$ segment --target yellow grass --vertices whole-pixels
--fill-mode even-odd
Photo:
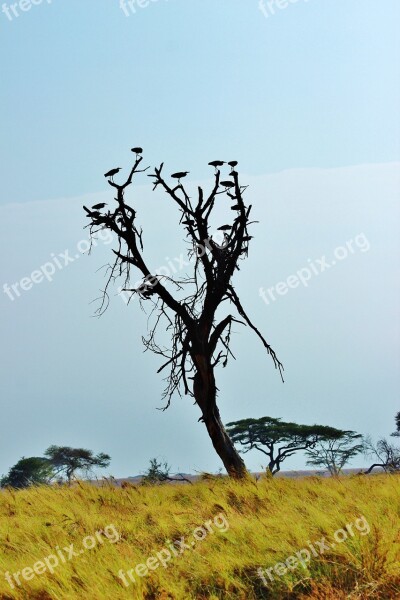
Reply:
[[[18,492],[7,491],[0,493],[0,599],[116,600],[128,598],[163,599],[250,599],[263,598],[362,599],[366,598],[388,600],[400,598],[400,478],[393,475],[335,479],[270,480],[242,483],[225,480],[205,480],[192,485],[116,488],[109,485],[98,488],[83,483],[71,487],[37,488]],[[257,569],[273,567],[322,537],[331,542],[336,531],[355,521],[364,516],[370,527],[369,534],[363,535],[356,529],[355,534],[328,551],[280,577],[276,575],[267,589],[257,574]],[[75,551],[82,549],[84,536],[91,536],[112,524],[119,533],[120,540],[111,544],[112,530],[108,528],[109,538],[100,533],[95,546],[55,567],[54,573],[37,574],[12,590],[4,577],[4,572],[17,573],[72,543]],[[125,587],[118,575],[120,569],[126,572],[142,563],[182,536],[191,547],[170,560],[167,567],[159,567]],[[192,545],[194,530],[207,521],[214,532]],[[230,528],[217,528],[213,519],[224,514]]]

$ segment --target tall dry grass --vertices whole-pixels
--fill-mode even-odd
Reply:
[[[84,483],[70,487],[46,487],[0,493],[0,599],[115,600],[130,598],[147,599],[289,599],[364,599],[389,600],[400,598],[400,478],[395,476],[375,476],[334,479],[268,480],[242,483],[219,479],[203,481],[190,485],[118,488],[108,485],[98,488]],[[278,577],[267,588],[257,574],[257,569],[272,567],[324,535],[329,542],[336,531],[363,515],[370,526],[370,534],[362,536],[356,529],[354,536],[298,568]],[[204,539],[171,560],[166,568],[160,567],[126,587],[118,576],[119,569],[126,572],[164,548],[168,540],[193,539],[193,530],[222,512],[230,526],[225,532],[214,527]],[[82,549],[82,539],[108,526],[113,524],[121,537],[116,544],[107,539],[55,568],[53,574],[46,572],[11,588],[3,576],[5,572],[15,573],[40,561],[60,548],[74,544],[74,549]]]

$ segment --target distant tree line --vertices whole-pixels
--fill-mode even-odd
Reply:
[[[24,488],[34,485],[47,485],[58,480],[59,482],[66,481],[69,485],[78,471],[88,475],[95,468],[105,468],[110,464],[111,458],[107,454],[101,453],[95,455],[91,450],[52,445],[45,452],[43,457],[31,457],[27,458],[23,457],[10,469],[7,475],[3,476],[0,480],[0,487]]]
[[[284,461],[295,454],[304,451],[307,465],[325,469],[333,476],[339,476],[350,460],[362,454],[373,461],[370,467],[361,473],[368,474],[378,467],[391,474],[400,472],[400,447],[382,437],[375,444],[370,435],[365,436],[350,430],[343,430],[321,425],[305,425],[266,416],[258,419],[250,418],[228,423],[226,429],[233,443],[241,446],[240,453],[247,453],[255,448],[267,457],[266,471],[271,477],[279,472]],[[0,480],[0,487],[24,488],[35,485],[48,485],[55,482],[65,482],[70,484],[78,472],[87,476],[96,468],[107,468],[111,460],[110,456],[104,453],[94,454],[91,450],[52,445],[44,453],[43,457],[22,457]],[[171,468],[166,461],[153,458],[142,477],[142,485],[155,485],[177,481],[192,483],[183,474],[171,475]],[[390,436],[400,438],[400,411],[395,416],[396,430]]]
[[[389,473],[400,472],[400,448],[383,437],[374,443],[370,436],[365,436],[350,430],[342,430],[327,426],[317,425],[302,425],[291,422],[285,422],[280,419],[266,416],[258,419],[245,419],[226,424],[226,428],[233,442],[242,446],[240,452],[246,453],[255,448],[268,458],[267,469],[268,474],[274,475],[281,470],[282,463],[288,458],[301,451],[305,452],[307,465],[326,469],[331,475],[336,476],[342,473],[344,467],[353,458],[361,454],[374,460],[373,464],[364,472],[368,474],[378,467]],[[392,437],[400,437],[400,412],[395,417],[396,429]]]

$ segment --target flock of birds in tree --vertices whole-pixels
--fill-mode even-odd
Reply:
[[[231,167],[230,176],[236,174],[235,168],[239,162],[235,160],[227,162],[220,160],[215,160],[208,163],[211,166],[215,168],[215,173],[217,173],[219,168],[226,164]],[[92,206],[92,212],[87,209],[88,215],[95,218],[100,216],[99,210],[103,209],[106,205],[106,203],[99,203]],[[223,186],[230,197],[235,198],[229,191],[236,185],[233,181],[226,180],[219,183]],[[171,178],[176,179],[179,186],[182,179],[188,175],[189,171],[182,171],[171,174]],[[110,170],[103,175],[108,179],[113,181],[113,177],[118,174],[122,167],[118,167]],[[143,152],[143,148],[139,147],[135,147],[130,150],[136,155],[137,160]],[[232,225],[225,224],[218,228],[220,230],[224,232],[232,230]],[[240,205],[236,204],[230,208],[236,210],[240,209]],[[252,236],[245,236],[242,241],[249,241]],[[189,221],[184,221],[184,224],[194,224],[194,221],[187,220]]]
[[[180,184],[180,180],[188,175],[190,172],[186,171],[182,171],[171,174],[171,178],[178,180],[178,184]],[[118,167],[110,170],[106,173],[104,175],[105,178],[113,180],[113,177],[118,174],[122,167]],[[208,163],[210,167],[211,166],[215,167],[217,173],[218,168],[226,164],[225,161],[215,160]],[[139,147],[135,147],[130,150],[136,154],[137,159],[143,152],[143,148]],[[231,173],[233,175],[235,167],[238,165],[238,161],[231,161],[227,163],[231,168]],[[234,183],[230,181],[222,181],[221,184],[228,189],[234,187]]]
[[[234,160],[227,162],[220,160],[215,160],[208,163],[210,166],[215,168],[215,175],[217,176],[220,168],[227,164],[231,169],[229,176],[235,177],[235,183],[231,180],[225,180],[218,182],[230,198],[237,201],[230,209],[236,211],[241,209],[237,199],[234,188],[236,184],[236,174],[235,168],[238,164],[238,161]],[[88,217],[92,219],[92,224],[99,225],[105,223],[104,218],[113,218],[124,228],[124,219],[117,210],[112,214],[109,212],[105,215],[99,212],[107,206],[107,203],[101,202],[94,205],[89,210],[85,205],[84,208]],[[233,224],[225,224],[217,228],[224,234],[224,243],[216,248],[223,248],[233,239],[240,216],[235,219]],[[247,234],[247,230],[241,240],[245,244],[239,253],[248,255],[248,242],[253,238]],[[178,186],[181,185],[180,181],[190,173],[187,171],[182,171],[171,174],[171,178],[178,181]],[[114,184],[113,178],[121,171],[121,166],[108,171],[104,176]],[[186,216],[186,220],[181,221],[190,231],[195,225],[195,221]],[[137,162],[144,151],[141,147],[135,147],[130,150],[136,155]],[[147,293],[140,294],[145,298],[150,297],[153,293],[152,289]],[[249,206],[246,211],[246,218],[247,220],[252,206]],[[241,187],[240,191],[246,188]],[[240,267],[236,266],[237,270]]]

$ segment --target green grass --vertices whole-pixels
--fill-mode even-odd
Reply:
[[[127,598],[164,599],[302,599],[376,599],[389,600],[400,598],[400,477],[384,476],[350,477],[335,479],[308,478],[301,480],[280,479],[241,483],[223,479],[211,479],[188,485],[116,488],[108,485],[98,488],[88,485],[34,488],[17,492],[8,490],[0,494],[0,599],[118,600]],[[352,523],[354,535],[307,562],[306,567],[299,566],[280,577],[274,573],[274,581],[266,588],[257,573],[257,568],[268,569],[323,537],[332,543],[334,532]],[[4,576],[5,572],[15,573],[40,561],[64,547],[74,544],[74,551],[82,549],[83,539],[111,525],[115,527],[106,530],[109,536],[99,533],[94,547],[58,565],[52,573],[35,574],[28,582],[20,576],[23,585],[11,588]],[[117,572],[133,569],[182,536],[190,547],[167,563],[167,567],[160,566],[142,578],[134,574],[136,582],[125,587]],[[192,546],[193,531],[211,520],[206,537]],[[371,530],[364,536],[353,525],[363,515]],[[119,541],[114,537],[115,529],[119,535]]]

